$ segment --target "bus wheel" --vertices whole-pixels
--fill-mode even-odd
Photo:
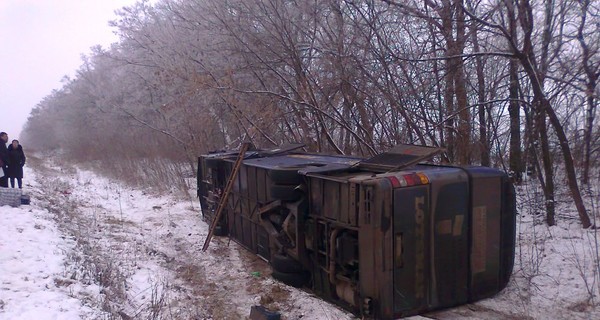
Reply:
[[[304,271],[304,269],[300,263],[296,260],[288,256],[280,254],[274,254],[270,262],[273,269],[279,272],[286,273],[299,273]]]
[[[278,272],[280,271],[273,270],[272,275],[273,278],[287,285],[294,287],[299,288],[303,286],[308,283],[310,279],[310,275],[308,272],[292,273]]]

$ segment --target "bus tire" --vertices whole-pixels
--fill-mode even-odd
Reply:
[[[308,272],[294,273],[286,273],[273,270],[272,275],[273,278],[287,285],[294,287],[299,288],[305,285],[309,282],[310,278],[310,274]]]
[[[272,258],[270,263],[273,269],[274,270],[283,273],[300,273],[304,271],[304,269],[300,262],[288,256],[280,254],[274,254]]]

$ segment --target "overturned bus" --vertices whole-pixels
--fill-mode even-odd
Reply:
[[[215,225],[215,235],[227,235],[246,248],[270,262],[274,278],[289,285],[310,288],[315,294],[365,318],[392,319],[472,302],[494,295],[506,286],[512,271],[515,251],[515,195],[513,186],[504,172],[485,167],[463,167],[422,163],[438,153],[440,149],[419,146],[403,145],[369,159],[300,152],[301,144],[270,150],[248,150],[237,163],[238,152],[223,152],[204,155],[198,159],[198,193],[204,218]],[[239,162],[223,212],[215,222],[215,208],[234,169]]]

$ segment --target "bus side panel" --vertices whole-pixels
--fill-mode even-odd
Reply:
[[[204,170],[203,159],[202,157],[198,157],[197,162],[197,196],[199,199],[201,206],[202,209],[205,210],[207,209],[207,203],[206,198],[208,194],[207,186],[205,182],[205,175]]]
[[[432,286],[432,308],[449,307],[468,302],[469,248],[469,237],[467,227],[469,216],[469,190],[467,176],[462,172],[463,179],[454,179],[432,182],[432,189],[433,235],[432,257],[434,269],[432,273],[434,276]],[[453,178],[457,176],[453,173],[449,176]]]
[[[501,191],[502,185],[499,177],[481,177],[472,180],[473,192],[472,197],[472,224],[471,267],[471,299],[480,299],[496,293],[499,289],[500,250],[499,245],[500,241],[501,213]]]
[[[393,236],[393,189],[391,183],[385,179],[368,182],[361,186],[361,203],[358,239],[359,243],[359,267],[360,294],[363,299],[371,299],[370,310],[366,311],[362,305],[362,312],[373,316],[377,319],[392,319],[394,315],[394,299],[393,264],[392,260],[393,252],[392,240]]]
[[[494,295],[505,287],[512,271],[514,257],[515,217],[515,196],[513,187],[504,173],[486,167],[474,167],[466,169],[469,173],[472,187],[472,220],[471,225],[472,233],[471,256],[471,301],[477,300]]]
[[[399,317],[418,313],[427,309],[429,304],[430,258],[429,252],[430,238],[429,190],[429,186],[394,189],[393,244],[394,282],[394,314]]]
[[[378,302],[371,300],[376,300],[377,293],[377,289],[375,260],[373,250],[377,245],[374,239],[373,216],[375,208],[374,196],[375,188],[369,185],[363,185],[360,187],[359,206],[359,233],[358,237],[359,241],[359,287],[361,298],[365,302],[361,309],[362,314],[371,315],[373,311],[378,309]],[[370,299],[372,303],[367,303]]]
[[[381,317],[386,319],[394,317],[394,281],[393,248],[393,198],[394,190],[388,179],[383,179],[379,181],[376,195],[376,199],[378,212],[376,213],[374,222],[375,234],[375,243],[379,245],[374,248],[375,250],[376,267],[379,273],[378,279],[379,283],[379,295],[380,313]]]
[[[502,201],[502,210],[500,238],[500,276],[499,289],[501,290],[506,287],[512,273],[514,264],[516,228],[516,195],[514,187],[506,175],[502,178],[503,184]]]

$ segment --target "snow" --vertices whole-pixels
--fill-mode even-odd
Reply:
[[[354,319],[352,315],[306,291],[289,287],[273,280],[267,263],[225,238],[214,237],[207,252],[200,251],[209,229],[201,219],[197,202],[191,195],[188,199],[174,194],[156,195],[147,191],[128,187],[83,169],[43,162],[31,155],[30,167],[25,168],[25,192],[31,195],[31,205],[16,208],[0,207],[0,319],[246,319],[252,305],[260,305],[281,312],[283,319]],[[598,258],[597,231],[581,229],[571,204],[562,202],[557,226],[546,227],[541,216],[532,211],[531,196],[537,191],[519,188],[518,246],[514,272],[508,287],[496,296],[476,303],[427,315],[439,319],[504,319],[508,318],[551,319],[600,319],[598,304]]]
[[[199,206],[194,198],[184,199],[170,195],[156,196],[146,191],[129,188],[84,170],[38,162],[35,169],[25,167],[25,192],[31,195],[31,205],[17,208],[0,207],[2,290],[0,294],[0,319],[102,319],[116,317],[126,319],[236,319],[248,317],[252,305],[262,304],[280,310],[286,319],[350,319],[351,315],[335,306],[324,302],[310,293],[286,286],[270,278],[270,269],[267,263],[224,238],[214,237],[206,254],[200,250],[208,232],[207,224],[201,220]],[[9,247],[19,248],[16,253],[5,249]]]
[[[64,268],[63,263],[66,258],[65,252],[73,249],[73,243],[62,238],[55,224],[49,216],[47,211],[29,207],[13,208],[6,206],[0,208],[0,282],[0,318],[5,319],[74,319],[87,318],[95,311],[83,305],[79,299],[69,295],[69,291],[60,285],[61,273]]]

